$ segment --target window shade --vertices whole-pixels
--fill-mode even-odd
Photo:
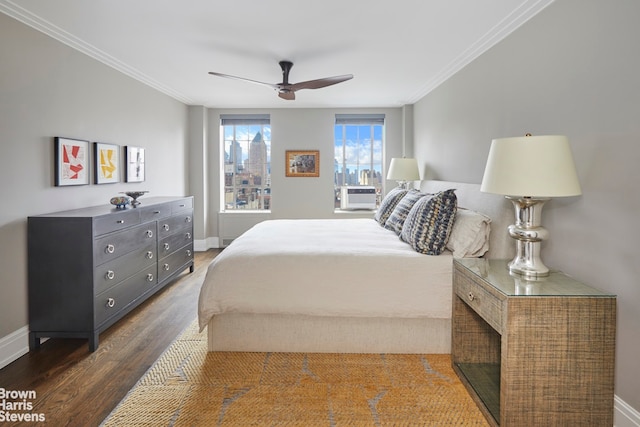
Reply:
[[[335,123],[339,125],[347,125],[370,124],[377,124],[384,125],[385,115],[383,114],[336,114],[335,119]]]
[[[223,114],[220,115],[221,125],[266,125],[270,124],[270,114]]]

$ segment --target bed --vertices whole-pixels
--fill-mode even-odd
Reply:
[[[198,315],[201,329],[208,328],[208,351],[313,352],[357,353],[450,353],[451,283],[453,252],[448,249],[436,256],[420,253],[400,238],[396,231],[386,228],[373,218],[344,219],[289,220],[281,219],[262,222],[238,238],[217,257],[209,267],[200,292]],[[502,197],[479,192],[479,185],[440,181],[425,181],[419,191],[432,194],[456,188],[458,216],[461,212],[475,212],[490,218],[490,228],[498,231],[487,235],[488,252],[482,251],[485,257],[507,258],[511,256],[506,228],[512,220],[508,204]]]

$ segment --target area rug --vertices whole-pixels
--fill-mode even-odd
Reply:
[[[195,320],[158,360],[105,420],[103,426],[351,426],[484,426],[488,425],[450,366],[450,355],[344,354],[222,352],[207,352],[206,333],[198,333]]]

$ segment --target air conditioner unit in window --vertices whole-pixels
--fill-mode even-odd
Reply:
[[[375,187],[369,186],[343,186],[341,189],[341,209],[349,210],[364,209],[368,209],[372,210],[376,209],[376,192]]]

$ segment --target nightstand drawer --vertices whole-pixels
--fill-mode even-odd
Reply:
[[[455,271],[456,277],[454,281],[455,293],[460,299],[468,305],[499,333],[502,334],[503,322],[502,316],[503,312],[502,301],[475,283],[460,272]]]

